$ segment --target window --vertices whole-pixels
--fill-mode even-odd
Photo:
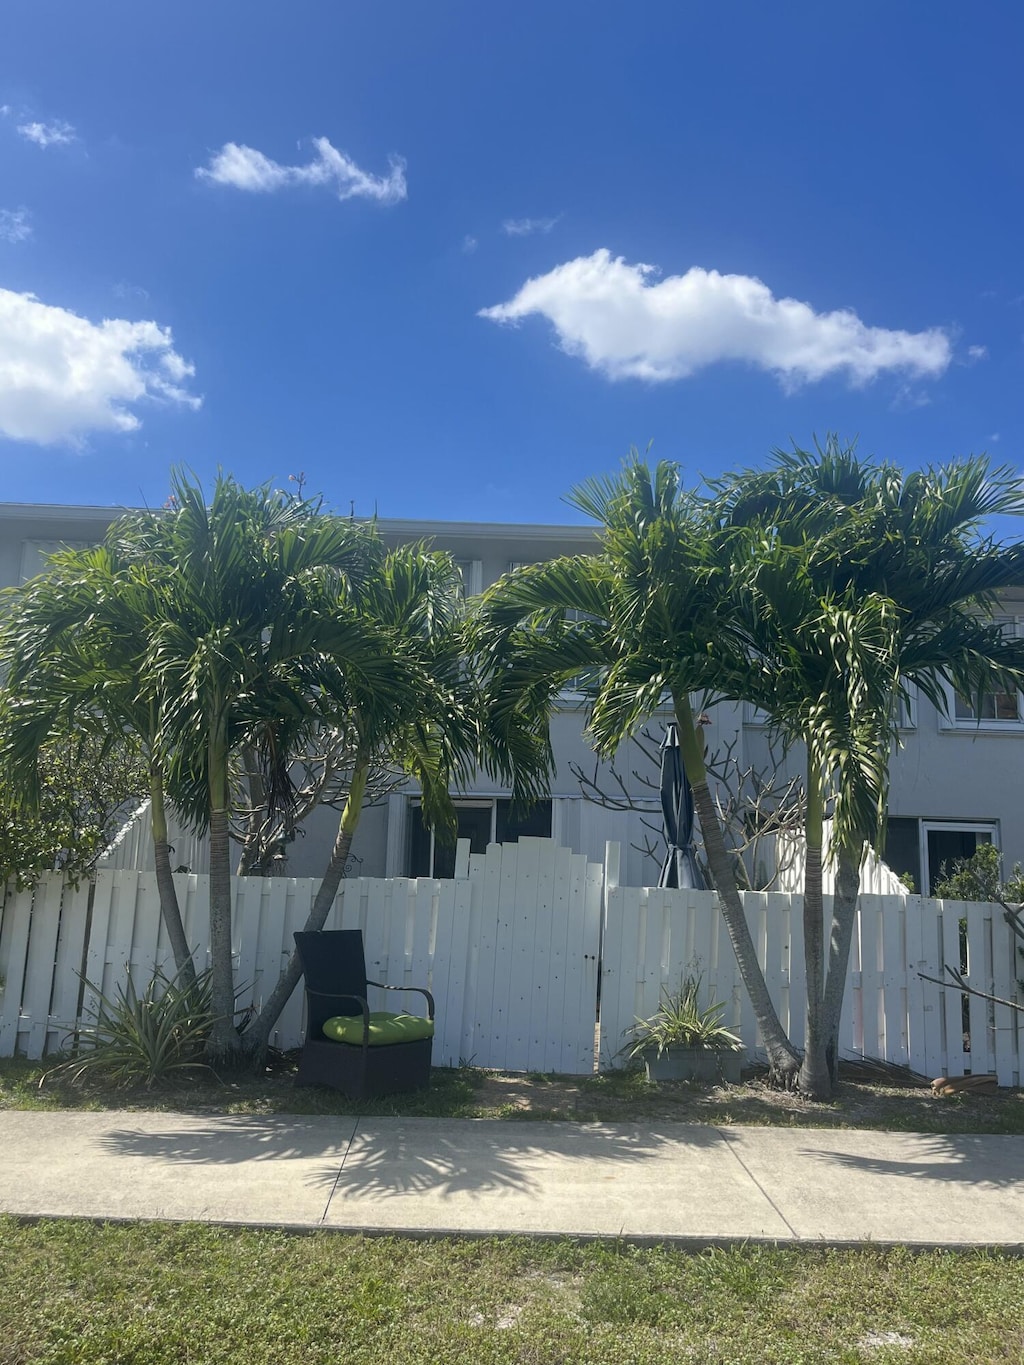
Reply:
[[[896,721],[898,729],[916,729],[917,698],[916,691],[912,689],[907,696],[901,695],[897,698],[896,711]]]
[[[1021,719],[1020,710],[1020,694],[1016,692],[985,692],[979,698],[966,699],[957,693],[954,703],[954,712],[957,723],[975,724],[978,722],[1019,723]]]
[[[521,837],[552,837],[552,801],[546,800],[534,803],[523,820],[513,821],[511,814],[511,802],[506,798],[462,800],[456,802],[457,838],[469,838],[471,853],[483,853],[490,842],[515,843]],[[439,842],[432,831],[424,824],[421,804],[414,802],[411,812],[410,851],[410,877],[429,876],[450,879],[454,874],[456,847]]]
[[[958,860],[971,858],[981,843],[997,843],[996,826],[990,823],[962,823],[921,821],[921,866],[927,873],[926,894],[931,895],[937,881],[952,869],[953,864]]]
[[[955,727],[972,728],[1020,728],[1024,722],[1024,712],[1021,705],[1021,692],[992,691],[983,693],[978,697],[965,697],[957,693],[953,699],[953,719]],[[1011,616],[996,616],[995,622],[1001,625],[1005,635],[1019,637],[1022,633],[1022,618]]]
[[[910,876],[915,892],[930,896],[937,881],[958,860],[972,857],[981,843],[998,843],[998,829],[995,822],[921,820],[917,818],[888,817],[884,861],[898,876]]]
[[[27,540],[22,542],[22,551],[19,581],[23,583],[41,573],[46,569],[50,556],[64,549],[87,549],[91,542],[77,541],[43,540]]]
[[[466,597],[478,596],[483,590],[482,560],[456,559],[455,564],[461,575],[463,583],[463,590]]]

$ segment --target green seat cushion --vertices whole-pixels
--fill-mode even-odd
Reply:
[[[433,1038],[434,1024],[431,1020],[403,1013],[371,1012],[369,1016],[369,1046],[382,1046]],[[363,1015],[337,1016],[328,1019],[323,1026],[323,1034],[331,1040],[362,1046],[363,1041]]]

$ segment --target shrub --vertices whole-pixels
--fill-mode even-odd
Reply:
[[[201,1055],[215,1018],[211,1006],[212,984],[209,970],[199,974],[194,984],[183,984],[180,972],[170,978],[158,967],[142,994],[138,993],[129,971],[126,984],[119,987],[112,1001],[90,982],[85,983],[96,992],[98,1003],[91,1021],[79,1026],[74,1054],[45,1073],[39,1084],[51,1077],[67,1077],[73,1085],[87,1079],[102,1079],[117,1086],[152,1085],[182,1070],[206,1067]]]

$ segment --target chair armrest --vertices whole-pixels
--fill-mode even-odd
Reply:
[[[425,988],[398,986],[367,980],[367,985],[377,987],[385,990],[413,992],[421,994],[426,998],[428,1006],[428,1018],[433,1022],[435,1015],[435,1005],[432,993]]]

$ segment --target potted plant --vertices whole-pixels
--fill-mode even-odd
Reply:
[[[647,1019],[638,1019],[629,1031],[629,1037],[624,1049],[630,1059],[643,1059],[649,1081],[670,1080],[739,1081],[743,1057],[740,1038],[721,1022],[726,1003],[713,1001],[702,1008],[698,1001],[701,978],[687,975],[676,994],[663,989],[659,1009]]]

